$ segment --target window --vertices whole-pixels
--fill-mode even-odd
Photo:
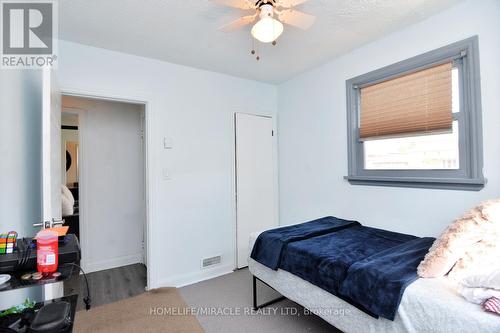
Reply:
[[[430,170],[434,169],[438,170],[459,169],[459,147],[458,124],[455,120],[451,133],[431,135],[424,135],[401,138],[383,139],[364,142],[364,166],[366,170]]]
[[[453,44],[349,80],[347,86],[349,174],[346,178],[352,184],[473,190],[479,190],[486,184],[482,174],[482,138],[478,46],[477,36]]]

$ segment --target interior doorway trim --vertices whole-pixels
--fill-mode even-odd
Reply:
[[[147,275],[147,290],[156,288],[158,279],[156,272],[155,262],[153,258],[153,242],[152,235],[154,235],[154,227],[152,222],[154,219],[154,183],[153,178],[155,165],[154,161],[153,146],[153,135],[152,130],[153,126],[152,97],[146,95],[124,94],[114,91],[108,91],[104,90],[92,91],[84,90],[61,86],[60,91],[61,95],[85,98],[90,99],[117,102],[139,104],[144,106],[145,122],[144,131],[145,129],[145,140],[144,144],[145,152],[145,178],[146,208],[146,241]],[[86,252],[88,248],[88,240],[83,236],[82,243],[83,248],[82,253],[82,260],[88,257]],[[82,170],[82,179],[86,170]],[[83,222],[83,228],[86,228],[87,224]],[[80,130],[84,130],[84,123]],[[88,233],[84,229],[84,235]],[[84,214],[83,220],[86,218]]]

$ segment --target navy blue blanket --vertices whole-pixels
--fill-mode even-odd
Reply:
[[[416,270],[420,262],[428,251],[435,239],[428,237],[417,238],[373,255],[355,263],[350,266],[346,278],[341,285],[340,292],[344,297],[355,300],[366,309],[375,314],[393,320],[405,289],[409,285],[417,279]]]
[[[340,219],[330,216],[305,223],[273,229],[263,233],[257,238],[251,254],[251,258],[274,270],[279,268],[283,248],[289,243],[321,235],[346,228],[355,225],[359,225],[359,222]]]
[[[313,232],[321,228],[316,220],[296,226],[290,231],[285,227],[265,232],[258,237],[262,240],[255,244],[251,257],[257,261],[273,269],[280,268],[300,277],[337,296],[375,317],[381,316],[393,320],[405,288],[417,278],[416,269],[432,244],[434,238],[424,238],[362,226],[357,222],[341,224],[345,227],[317,234]],[[279,258],[273,267],[268,265],[268,258]],[[265,244],[277,244],[281,245],[267,248]],[[267,233],[271,233],[269,242]],[[280,253],[270,253],[278,250]]]

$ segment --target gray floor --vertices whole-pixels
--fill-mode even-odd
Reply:
[[[146,282],[146,267],[141,264],[135,264],[87,274],[90,289],[92,305],[93,307],[114,302],[123,299],[138,295],[139,294],[145,292]],[[64,291],[65,295],[79,293],[79,298],[77,310],[85,309],[83,298],[86,294],[85,281],[82,274],[74,277],[64,283]]]
[[[204,311],[206,314],[199,314],[197,318],[207,333],[260,332],[258,333],[277,332],[340,332],[317,316],[304,314],[304,308],[288,300],[274,304],[256,313],[251,313],[252,299],[252,278],[248,269],[243,269],[233,273],[185,287],[180,289],[181,294],[189,306],[193,307],[198,311]],[[258,292],[260,304],[279,295],[268,287],[258,282]],[[222,312],[226,315],[207,314],[210,311]]]

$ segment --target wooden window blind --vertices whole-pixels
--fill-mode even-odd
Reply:
[[[360,121],[360,138],[365,140],[372,138],[388,137],[392,136],[419,135],[432,132],[443,132],[452,130],[452,79],[451,75],[452,63],[447,63],[361,88],[360,95],[361,100]]]

